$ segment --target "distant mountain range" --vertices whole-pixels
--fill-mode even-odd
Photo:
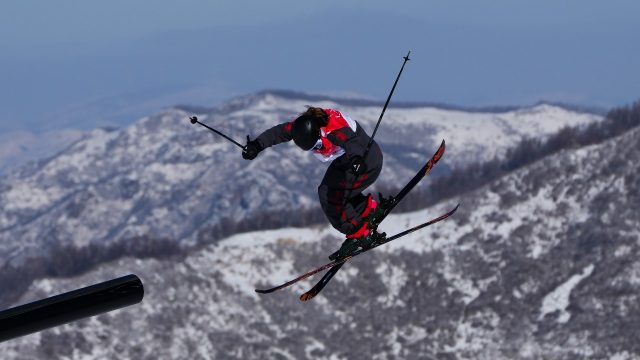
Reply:
[[[30,161],[36,161],[40,159],[46,158],[58,153],[68,146],[83,137],[84,132],[79,130],[68,130],[51,131],[42,133],[37,133],[26,131],[12,131],[4,133],[0,133],[0,175],[18,167]]]
[[[382,226],[390,235],[426,220],[460,202],[462,207],[452,218],[360,257],[349,263],[320,296],[309,303],[300,303],[296,297],[312,284],[308,280],[280,293],[262,296],[253,292],[254,287],[282,282],[326,260],[326,255],[340,244],[340,234],[326,225],[239,234],[182,255],[163,259],[120,258],[74,278],[37,280],[17,304],[131,272],[142,277],[147,292],[143,304],[1,344],[4,356],[10,359],[158,359],[584,359],[635,359],[640,352],[637,339],[640,280],[639,249],[640,219],[636,208],[640,200],[640,131],[637,127],[605,142],[555,153],[477,189],[416,212],[391,215]],[[89,241],[114,241],[127,231],[151,232],[188,242],[182,220],[196,216],[207,203],[211,214],[224,211],[249,218],[253,212],[277,210],[276,200],[298,207],[315,201],[296,181],[312,187],[319,169],[291,145],[269,151],[250,164],[241,161],[236,149],[207,133],[185,125],[187,111],[171,110],[114,133],[95,132],[90,141],[83,141],[48,162],[21,171],[3,182],[2,200],[5,205],[19,183],[41,189],[37,196],[22,198],[22,209],[14,205],[3,213],[4,224],[33,208],[45,209],[31,217],[33,227],[49,224],[51,230],[62,231],[55,215],[74,222],[88,240],[68,239],[77,247]],[[501,155],[514,139],[525,135],[544,137],[565,125],[579,126],[601,119],[591,114],[578,113],[547,105],[501,113],[470,113],[430,108],[396,109],[388,114],[379,137],[387,160],[383,181],[404,179],[416,161],[403,155],[431,153],[436,139],[448,139],[444,168]],[[284,99],[272,94],[235,100],[247,104],[227,113],[200,113],[202,119],[238,137],[295,115],[307,100]],[[322,106],[338,106],[370,128],[379,109],[318,102]],[[42,187],[61,183],[83,187],[54,201]],[[291,180],[272,171],[274,161],[290,172]],[[113,229],[102,224],[112,222],[120,231],[108,238],[102,234]],[[44,249],[51,239],[33,237]],[[12,254],[18,257],[28,251],[14,246]],[[117,221],[124,211],[133,220]],[[216,221],[203,215],[200,225]],[[124,179],[138,183],[125,187]],[[17,221],[14,229],[27,227]],[[429,179],[418,186],[429,187]]]
[[[167,99],[161,98],[151,104],[142,100],[143,105],[138,104],[135,111],[129,111],[133,108],[129,105],[126,110],[122,110],[122,99],[108,99],[103,101],[100,106],[90,105],[99,109],[72,108],[58,115],[59,118],[73,118],[84,119],[82,128],[72,128],[73,121],[69,119],[67,125],[58,121],[55,130],[49,125],[46,131],[32,131],[24,130],[3,132],[0,136],[0,175],[18,167],[29,161],[50,157],[79,139],[91,129],[92,124],[97,128],[109,128],[114,129],[118,126],[107,125],[117,122],[101,121],[92,122],[87,120],[94,118],[100,119],[117,117],[124,118],[128,114],[140,114],[145,115],[144,109],[160,109]],[[189,112],[204,113],[224,113],[230,111],[229,107],[243,102],[239,99],[258,97],[269,94],[285,99],[307,100],[311,103],[318,101],[330,101],[345,106],[364,107],[382,107],[384,102],[354,94],[349,96],[343,95],[317,95],[287,90],[265,90],[248,96],[236,98],[217,107],[208,107],[188,105],[179,105],[174,108]],[[393,101],[391,108],[436,108],[444,110],[456,110],[467,112],[499,113],[521,110],[522,106],[465,107],[442,103]],[[588,107],[552,102],[540,102],[535,105],[549,105],[581,113],[589,113],[597,115],[605,115],[606,109],[596,107]],[[140,94],[126,94],[128,102],[140,97]],[[126,121],[122,118],[117,123],[131,123],[133,118],[129,116]],[[196,93],[185,93],[183,97],[189,96],[193,98]],[[201,98],[203,94],[199,94],[194,98]]]

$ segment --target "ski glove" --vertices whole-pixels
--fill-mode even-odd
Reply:
[[[350,166],[352,171],[355,175],[359,175],[367,171],[367,167],[362,156],[356,155],[351,157]]]
[[[263,150],[261,145],[260,144],[257,140],[251,140],[253,141],[248,141],[247,145],[243,148],[242,155],[243,158],[247,160],[252,160],[256,158],[259,153]]]

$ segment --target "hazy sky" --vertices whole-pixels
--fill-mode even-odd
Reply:
[[[163,107],[183,103],[209,106],[234,96],[268,88],[288,89],[316,93],[354,93],[384,99],[408,49],[413,53],[393,100],[442,102],[469,106],[527,104],[548,100],[595,106],[619,106],[640,98],[640,40],[640,1],[549,0],[327,1],[319,2],[289,1],[237,1],[157,0],[152,2],[115,0],[105,1],[8,1],[0,4],[0,131],[30,128],[35,130],[68,127],[90,128],[102,124],[124,124]]]

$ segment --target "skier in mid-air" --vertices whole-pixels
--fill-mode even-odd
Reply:
[[[280,285],[265,289],[256,289],[256,293],[267,294],[283,289],[324,270],[329,269],[311,289],[300,296],[300,301],[310,301],[322,290],[345,263],[353,257],[453,216],[459,204],[448,212],[421,224],[389,237],[384,233],[377,233],[378,226],[422,179],[428,175],[434,166],[444,154],[445,144],[444,139],[436,152],[401,190],[395,196],[383,197],[380,193],[378,203],[370,195],[364,196],[361,192],[374,183],[381,171],[383,160],[382,152],[373,139],[405,65],[409,58],[410,51],[406,56],[379,118],[371,137],[365,132],[359,124],[347,115],[336,110],[310,107],[293,121],[277,125],[265,131],[253,140],[247,139],[247,144],[243,145],[217,130],[199,121],[196,116],[189,117],[192,124],[198,123],[241,148],[243,159],[254,160],[259,153],[268,147],[293,140],[297,146],[305,151],[309,151],[320,160],[324,162],[332,161],[325,174],[318,188],[319,199],[323,210],[333,227],[347,236],[339,250],[329,256],[331,262],[316,268]]]
[[[369,247],[383,235],[377,233],[374,226],[370,226],[369,222],[375,215],[376,211],[382,211],[370,194],[366,196],[361,192],[374,183],[381,171],[383,162],[383,155],[375,140],[371,142],[370,152],[366,150],[371,138],[358,123],[345,114],[333,109],[324,109],[316,107],[309,107],[306,111],[299,115],[294,121],[280,124],[265,131],[253,140],[248,141],[242,152],[243,159],[252,160],[263,150],[271,146],[292,140],[299,148],[310,152],[322,162],[332,161],[325,174],[318,188],[318,194],[322,209],[332,226],[347,237],[340,249],[329,256],[331,260],[341,259],[347,257],[360,247],[365,248]]]

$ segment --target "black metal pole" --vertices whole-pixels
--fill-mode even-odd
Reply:
[[[221,136],[238,146],[243,149],[246,147],[237,142],[221,132],[217,130],[212,128],[205,124],[199,121],[198,120],[196,116],[190,117],[191,124],[193,124],[197,123],[203,126]]]
[[[406,62],[410,60],[409,57],[411,51],[408,51],[407,56],[403,57],[404,61],[391,90],[385,103],[381,114],[372,134],[363,157],[365,159],[366,159],[374,138],[382,119],[388,105],[393,94],[400,77],[405,66]]]
[[[71,322],[79,319],[96,315],[138,303],[142,301],[144,294],[144,289],[141,280],[135,275],[131,274],[126,276],[100,283],[5,310],[0,313],[0,342]]]

